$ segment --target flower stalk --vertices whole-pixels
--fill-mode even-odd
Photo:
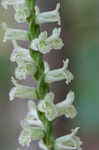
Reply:
[[[25,80],[28,75],[33,76],[37,83],[37,87],[30,87],[26,85],[20,85],[12,76],[12,81],[15,87],[12,88],[9,94],[9,98],[11,101],[15,98],[25,99],[29,99],[28,104],[28,108],[29,110],[27,114],[25,119],[21,123],[22,131],[19,137],[19,143],[23,146],[29,147],[31,142],[34,140],[39,140],[39,148],[46,150],[73,150],[73,149],[77,150],[81,150],[82,143],[79,137],[75,135],[79,128],[74,129],[71,134],[55,139],[53,131],[52,122],[54,120],[58,117],[64,115],[68,118],[73,118],[77,115],[77,111],[73,104],[74,98],[74,92],[70,91],[67,95],[65,100],[57,104],[54,104],[54,93],[50,92],[50,83],[65,80],[67,85],[74,79],[73,74],[69,71],[68,67],[69,59],[66,59],[62,68],[51,70],[47,62],[43,62],[43,55],[49,52],[54,49],[54,50],[58,50],[62,48],[64,44],[61,38],[60,39],[61,28],[55,28],[52,33],[48,38],[47,31],[45,31],[40,33],[40,25],[46,23],[51,23],[55,22],[61,25],[60,14],[59,16],[60,3],[56,4],[56,9],[51,11],[45,12],[41,12],[36,4],[36,0],[3,0],[2,5],[6,10],[9,4],[14,7],[15,13],[15,20],[19,23],[25,22],[29,25],[29,30],[27,31],[19,29],[12,29],[7,27],[5,23],[3,23],[3,27],[5,31],[5,33],[3,41],[11,40],[14,48],[10,58],[11,61],[16,63],[17,67],[15,70],[15,77],[20,80]],[[23,48],[18,45],[16,40],[26,40],[30,41],[29,49]],[[37,104],[32,100],[38,99]]]

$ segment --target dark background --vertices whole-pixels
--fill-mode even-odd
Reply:
[[[81,128],[79,134],[84,143],[83,146],[83,150],[98,150],[99,148],[99,87],[99,0],[61,0],[61,6],[62,28],[62,37],[64,41],[65,45],[63,49],[59,51],[53,51],[43,57],[50,63],[51,69],[58,68],[62,66],[62,62],[66,57],[70,58],[70,67],[76,79],[71,83],[69,87],[66,87],[64,81],[55,83],[51,85],[51,90],[55,92],[56,96],[55,97],[55,102],[61,101],[65,98],[66,94],[70,89],[74,90],[76,94],[75,103],[77,109],[79,113],[75,119],[71,120],[64,117],[58,118],[53,124],[55,135],[57,137],[61,136],[70,132],[70,129],[80,125]],[[9,102],[8,97],[8,93],[12,86],[10,81],[10,77],[14,74],[14,70],[15,66],[9,60],[10,55],[13,49],[10,41],[6,43],[2,43],[3,35],[4,33],[1,26],[2,22],[6,22],[9,27],[27,29],[27,24],[17,24],[14,19],[14,11],[12,7],[9,7],[8,11],[4,10],[0,4],[0,150],[14,150],[19,147],[17,139],[21,130],[20,126],[20,122],[24,117],[27,111],[27,100],[14,100],[13,102]],[[48,0],[38,0],[37,2],[41,10],[41,11],[50,10],[55,8],[58,1]],[[42,31],[47,29],[50,34],[52,30],[57,24],[51,24],[49,25],[42,25]],[[30,150],[34,150],[38,149],[37,142],[32,142]],[[20,42],[21,46],[27,47],[27,42]],[[20,148],[25,149],[26,148]]]

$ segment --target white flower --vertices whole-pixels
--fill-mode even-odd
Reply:
[[[19,137],[19,142],[22,146],[26,146],[25,145],[29,147],[32,140],[38,140],[44,137],[44,130],[42,128],[38,127],[33,127],[29,126],[25,120],[23,120],[22,122],[21,120],[21,125],[23,129]]]
[[[41,100],[39,104],[38,103],[38,108],[40,111],[45,113],[46,118],[50,121],[51,121],[56,118],[57,114],[57,112],[55,106],[53,102],[54,98],[54,94],[51,92],[49,93],[45,96],[44,100]]]
[[[16,48],[14,48],[11,54],[10,59],[13,63],[14,62],[18,63],[19,60],[23,62],[29,62],[33,61],[30,55],[29,50],[24,48],[18,47]]]
[[[22,4],[26,1],[24,0],[2,0],[2,2],[1,3],[4,8],[7,9],[8,5],[13,5]]]
[[[57,49],[61,49],[64,45],[62,39],[60,38],[61,28],[55,28],[53,31],[51,36],[49,37],[48,37],[47,41],[48,45],[51,45],[51,48],[56,50]]]
[[[18,4],[14,5],[14,8],[16,12],[15,15],[15,19],[18,23],[22,23],[26,21],[26,19],[30,14],[30,12],[25,2],[21,4]]]
[[[29,147],[30,145],[31,140],[32,136],[32,133],[31,128],[27,127],[29,128],[27,128],[23,130],[22,131],[20,135],[18,141],[19,139],[19,144],[23,145],[21,146],[25,146],[25,145]]]
[[[38,109],[42,112],[44,112],[46,117],[49,121],[51,121],[60,116],[64,115],[68,118],[74,118],[77,114],[77,112],[75,108],[72,104],[74,100],[74,93],[71,91],[70,91],[67,96],[67,98],[63,101],[55,105],[53,102],[54,100],[54,94],[51,92],[46,95],[44,99],[45,100],[40,101],[38,105]]]
[[[40,13],[40,11],[38,7],[37,6],[35,7],[36,15],[36,23],[38,24],[49,23],[54,22],[58,22],[58,25],[61,25],[60,17],[59,12],[60,7],[60,3],[58,3],[55,10],[51,11],[45,12]]]
[[[28,32],[24,30],[16,29],[8,28],[5,23],[3,23],[3,27],[5,31],[5,33],[4,37],[3,42],[6,42],[8,40],[28,40]]]
[[[31,48],[34,50],[39,51],[42,53],[46,53],[50,51],[51,49],[50,45],[48,45],[47,40],[47,32],[45,31],[46,32],[41,32],[41,33],[38,38],[33,40],[31,44]]]
[[[34,39],[31,44],[31,48],[34,50],[39,51],[44,54],[50,51],[51,49],[51,45],[48,45],[47,40],[47,32],[45,31],[46,32],[42,32],[37,39]]]
[[[82,144],[82,142],[81,142],[79,137],[77,136],[76,135],[77,132],[79,128],[78,126],[77,129],[76,127],[73,131],[72,129],[72,133],[62,137],[57,138],[55,144],[55,150],[61,150],[59,149],[64,150],[82,150],[81,146]]]
[[[59,116],[65,115],[67,118],[73,118],[77,115],[77,111],[73,105],[72,102],[73,104],[74,98],[74,92],[70,91],[67,95],[66,99],[63,101],[57,104],[56,103],[56,107],[58,115]]]
[[[66,79],[66,84],[69,84],[73,79],[74,78],[72,74],[68,69],[69,58],[68,60],[67,58],[64,62],[64,66],[62,68],[48,71],[46,74],[45,81],[48,83],[50,83],[62,80]]]
[[[20,80],[25,80],[28,75],[32,75],[33,76],[37,70],[37,68],[35,64],[36,63],[30,62],[32,63],[27,63],[19,64],[16,69],[15,72],[15,77]]]
[[[45,31],[46,32],[41,32],[41,33],[38,38],[34,39],[31,44],[31,48],[34,50],[39,51],[44,54],[48,53],[49,52],[53,49],[57,50],[55,49],[61,49],[63,46],[64,45],[61,38],[60,37],[61,29],[59,28],[55,28],[53,31],[51,36],[47,37],[47,32]]]
[[[36,91],[36,89],[35,88],[22,85],[21,85],[18,83],[17,82],[12,76],[12,81],[15,86],[15,87],[12,88],[9,94],[9,98],[11,102],[14,98],[20,98],[25,99],[25,98],[29,99],[33,99],[37,98]]]
[[[10,59],[12,62],[16,62],[18,66],[17,67],[15,71],[15,75],[17,79],[21,80],[25,80],[27,75],[34,75],[37,69],[36,63],[35,63],[30,55],[29,50],[30,49],[26,49],[18,46],[16,42],[17,41],[12,41],[14,46],[14,49],[11,54]]]
[[[28,101],[28,106],[29,112],[27,114],[26,119],[25,119],[28,124],[31,125],[36,126],[43,127],[43,125],[39,118],[37,111],[37,109],[36,104],[32,101]]]

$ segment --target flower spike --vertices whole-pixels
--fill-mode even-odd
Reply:
[[[61,22],[59,11],[60,7],[60,3],[57,3],[55,10],[40,12],[39,8],[36,4],[36,0],[2,0],[1,4],[6,10],[9,5],[14,7],[15,13],[14,18],[18,23],[22,23],[26,22],[29,26],[29,31],[18,29],[13,29],[7,27],[6,23],[3,23],[2,26],[5,32],[3,42],[5,42],[10,39],[13,45],[13,50],[10,59],[11,62],[15,62],[17,66],[15,70],[15,77],[19,80],[23,80],[27,79],[27,76],[30,75],[35,78],[37,82],[37,88],[22,85],[16,80],[12,77],[11,79],[14,85],[14,86],[9,93],[9,100],[11,101],[16,98],[23,99],[29,99],[28,104],[28,111],[24,120],[21,121],[22,130],[18,139],[21,145],[29,147],[33,140],[39,140],[39,147],[44,150],[82,150],[81,146],[82,144],[79,137],[76,135],[78,131],[79,127],[75,128],[71,133],[61,137],[55,139],[53,132],[52,121],[58,117],[65,115],[66,118],[74,118],[77,114],[77,110],[73,104],[75,96],[73,91],[69,92],[66,97],[64,101],[54,104],[54,93],[50,91],[49,87],[50,83],[58,81],[65,80],[67,85],[72,81],[74,77],[68,68],[69,61],[68,57],[63,63],[63,67],[58,69],[50,70],[49,64],[45,61],[43,61],[43,54],[49,53],[53,50],[58,50],[63,48],[64,44],[60,36],[61,32],[61,27],[56,27],[52,31],[51,35],[48,35],[47,31],[40,32],[40,25],[47,23],[56,23],[60,26]],[[30,44],[29,43],[29,48],[23,48],[17,44],[17,40],[29,40]],[[35,104],[35,99],[39,100]],[[20,150],[19,148],[16,150]]]

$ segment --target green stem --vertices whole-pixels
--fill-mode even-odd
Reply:
[[[37,69],[38,67],[37,71],[34,76],[37,81],[37,92],[38,98],[39,100],[43,99],[46,94],[49,90],[49,85],[45,83],[44,66],[43,59],[43,55],[39,52],[35,51],[30,48],[30,54],[33,59],[36,63],[37,65]],[[26,2],[28,7],[30,11],[30,15],[27,19],[27,21],[29,24],[29,37],[30,41],[31,41],[39,36],[40,32],[40,25],[36,24],[36,20],[35,9],[36,0],[27,0]],[[43,123],[45,128],[45,137],[42,139],[44,143],[48,148],[48,150],[54,150],[54,136],[53,132],[52,123],[47,120],[44,114],[45,113],[42,113],[38,111],[38,114],[40,119]]]

